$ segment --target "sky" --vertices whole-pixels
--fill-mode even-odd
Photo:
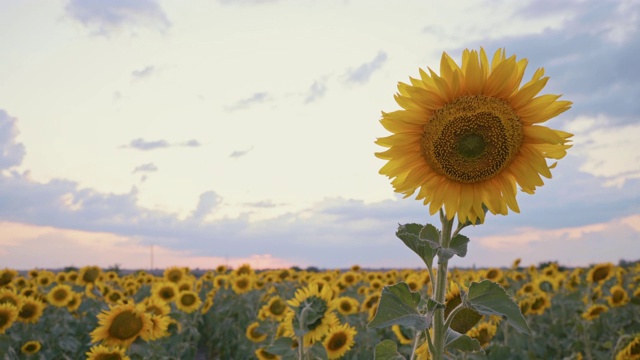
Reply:
[[[525,79],[541,66],[550,79],[544,91],[574,102],[573,108],[544,125],[574,133],[573,147],[534,196],[520,192],[517,198],[522,213],[487,217],[485,223],[462,231],[471,240],[467,257],[450,260],[450,267],[508,266],[518,257],[524,266],[553,260],[567,266],[640,260],[640,72],[636,62],[640,49],[640,1],[558,1],[554,0],[445,2],[361,0],[330,1],[276,0],[159,1],[153,0],[5,0],[0,2],[0,171],[0,268],[26,269],[94,265],[138,269],[184,266],[201,268],[248,263],[257,268],[305,267],[345,268],[355,264],[370,268],[404,268],[425,266],[395,235],[399,223],[439,223],[421,202],[395,194],[388,178],[377,173],[384,163],[373,154],[384,149],[374,144],[375,139],[389,134],[379,123],[381,112],[400,109],[393,99],[397,85],[429,67],[437,71],[443,50],[460,63],[462,50],[484,47],[489,54],[500,48],[529,61]]]

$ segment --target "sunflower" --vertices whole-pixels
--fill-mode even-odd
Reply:
[[[217,275],[213,280],[213,284],[215,288],[228,288],[230,280],[230,276],[228,275]]]
[[[156,340],[170,335],[168,329],[171,319],[169,316],[152,314],[149,317],[152,326],[151,326],[149,334],[149,340]]]
[[[610,290],[611,296],[607,297],[607,301],[611,307],[620,307],[626,305],[630,300],[627,292],[623,287],[619,285],[614,285]]]
[[[18,274],[19,273],[15,270],[6,268],[1,270],[0,271],[0,287],[4,286],[12,282],[13,278],[17,276]]]
[[[237,294],[243,294],[248,292],[253,289],[254,275],[246,274],[242,273],[244,274],[238,275],[233,277],[231,284],[233,291]]]
[[[272,318],[278,321],[283,320],[286,315],[288,308],[286,303],[283,299],[278,296],[273,296],[266,305],[263,306],[265,316]]]
[[[58,284],[50,290],[46,297],[48,303],[54,306],[59,307],[66,307],[72,298],[74,292],[70,286],[63,284]]]
[[[74,292],[66,307],[69,312],[73,312],[77,310],[80,306],[82,303],[82,293],[78,293]]]
[[[245,334],[248,339],[255,343],[259,343],[267,339],[268,334],[258,330],[260,325],[259,322],[252,322],[247,328]]]
[[[116,289],[114,290],[110,290],[108,294],[104,297],[108,304],[109,303],[111,304],[115,304],[125,299],[126,299],[126,297],[122,291]]]
[[[44,302],[40,300],[33,297],[26,297],[22,296],[22,304],[19,310],[18,315],[18,320],[22,322],[29,323],[37,323],[43,313],[43,311],[46,306]]]
[[[165,269],[163,273],[163,276],[165,280],[170,281],[177,284],[178,283],[186,276],[185,268],[175,266]]]
[[[300,324],[303,308],[308,316],[313,316],[313,322],[309,323],[305,320],[304,333],[305,331],[304,340],[305,345],[310,345],[322,339],[333,325],[338,322],[337,316],[332,312],[335,308],[335,303],[331,300],[332,292],[328,287],[324,287],[322,291],[319,291],[317,284],[313,283],[305,287],[296,291],[294,298],[287,301],[288,305],[294,310],[288,313],[284,320],[287,327],[285,336],[297,337],[294,330],[302,329]]]
[[[24,343],[21,347],[21,352],[26,355],[31,355],[35,354],[39,352],[41,348],[41,344],[39,341],[35,340],[31,340]]]
[[[497,330],[497,326],[489,322],[484,322],[473,328],[467,332],[468,336],[477,340],[480,344],[480,346],[484,347],[488,346],[491,340],[495,335]]]
[[[535,294],[530,298],[530,306],[526,313],[531,314],[542,315],[546,309],[551,307],[551,302],[547,294],[543,292],[539,292]]]
[[[497,268],[489,268],[491,269],[487,269],[484,275],[485,278],[494,282],[499,283],[502,281],[504,275],[503,274],[502,270]]]
[[[118,347],[110,347],[102,345],[96,345],[91,348],[89,352],[86,353],[87,357],[87,360],[130,360],[130,357],[125,354],[125,349]]]
[[[144,305],[140,304],[124,304],[120,305],[110,306],[109,310],[103,310],[98,316],[98,327],[90,333],[93,344],[103,340],[105,345],[114,345],[121,346],[126,348],[139,337],[147,340],[153,325],[150,320],[149,315],[144,312]]]
[[[200,311],[200,313],[204,315],[204,314],[208,313],[212,306],[213,306],[214,302],[213,298],[208,298],[210,297],[206,298]]]
[[[21,302],[21,297],[13,291],[5,288],[4,289],[0,289],[0,304],[4,304],[6,303],[14,305],[16,308],[20,308]]]
[[[327,352],[328,358],[330,360],[337,359],[343,356],[352,348],[355,343],[354,339],[357,333],[355,329],[348,324],[342,324],[334,327],[330,330],[323,342],[323,344]]]
[[[621,350],[617,354],[615,360],[636,360],[640,359],[640,334],[636,334],[634,338]]]
[[[582,318],[586,319],[587,320],[593,320],[597,318],[603,313],[607,311],[609,309],[604,305],[597,304],[591,306],[582,314]]]
[[[4,334],[7,329],[14,323],[18,316],[18,309],[14,305],[7,303],[3,303],[5,304],[0,304],[0,334]]]
[[[178,287],[175,283],[167,281],[160,281],[162,282],[155,283],[152,287],[151,291],[151,295],[166,302],[174,301],[179,293]]]
[[[592,267],[587,274],[587,282],[593,284],[602,283],[612,277],[614,272],[614,265],[611,263],[600,263],[602,264],[597,264]]]
[[[344,297],[339,297],[334,300],[337,309],[340,314],[345,315],[349,315],[358,313],[360,305],[357,299],[346,296],[342,296]]]
[[[94,284],[95,282],[99,280],[100,276],[102,275],[102,271],[99,267],[95,266],[85,266],[79,270],[79,273],[76,282],[80,285]]]
[[[145,312],[149,313],[153,315],[159,315],[161,316],[170,314],[171,309],[168,303],[161,299],[156,297],[147,297],[143,303],[145,307]]]
[[[411,344],[413,343],[413,337],[414,335],[409,333],[409,329],[407,329],[396,324],[397,325],[393,325],[391,329],[398,339],[398,340],[402,345]]]
[[[201,306],[202,302],[200,298],[196,292],[191,290],[187,290],[179,293],[174,301],[178,309],[186,313],[191,313],[197,310]]]
[[[267,351],[263,348],[260,348],[255,351],[255,354],[258,360],[280,360],[281,356],[273,354]]]
[[[516,182],[526,193],[534,193],[536,187],[544,185],[540,175],[551,179],[550,167],[544,158],[560,159],[565,156],[571,134],[538,125],[569,109],[572,102],[558,101],[559,95],[544,95],[535,97],[549,81],[540,67],[528,83],[520,87],[527,63],[526,59],[516,61],[515,55],[507,58],[504,50],[497,50],[490,64],[483,48],[479,52],[464,50],[461,68],[446,52],[442,55],[439,75],[429,69],[429,74],[420,69],[420,79],[411,78],[411,84],[399,83],[395,100],[404,109],[382,114],[381,124],[393,135],[376,140],[376,144],[390,149],[376,153],[377,157],[388,161],[379,172],[392,179],[394,190],[409,197],[420,188],[416,198],[430,205],[429,210],[432,215],[444,206],[449,221],[457,214],[461,221],[467,219],[473,223],[484,220],[485,208],[493,214],[507,214],[509,209],[519,212],[516,196]]]
[[[36,279],[37,283],[39,286],[46,287],[53,283],[55,279],[55,274],[51,272],[46,270],[43,270],[38,273],[38,275]]]

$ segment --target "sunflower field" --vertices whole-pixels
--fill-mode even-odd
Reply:
[[[345,270],[287,269],[256,271],[247,264],[233,270],[221,265],[211,272],[174,267],[159,272],[106,270],[93,266],[56,272],[35,269],[24,273],[11,269],[0,270],[0,353],[4,359],[299,359],[302,348],[306,348],[305,357],[315,359],[373,359],[377,344],[393,342],[397,359],[428,359],[428,351],[414,342],[413,329],[396,325],[385,328],[373,328],[366,326],[375,316],[383,288],[402,282],[412,291],[428,295],[430,278],[428,271],[406,269],[366,270],[356,266]],[[459,304],[461,288],[473,281],[488,279],[500,284],[520,307],[532,331],[530,336],[513,331],[500,317],[475,317],[460,311],[456,316],[464,318],[466,334],[480,342],[484,351],[471,353],[450,352],[446,356],[456,359],[640,359],[640,263],[597,264],[587,268],[565,268],[553,262],[521,269],[517,260],[511,268],[453,269],[447,274],[452,285],[447,293],[445,312]],[[299,336],[297,319],[301,311],[314,320],[311,330]]]

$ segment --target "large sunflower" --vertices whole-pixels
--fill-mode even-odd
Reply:
[[[538,125],[569,109],[572,102],[558,101],[559,95],[537,95],[549,81],[542,68],[537,70],[530,81],[520,87],[527,63],[526,59],[516,60],[515,55],[507,58],[504,50],[497,50],[490,64],[483,48],[479,52],[464,50],[461,67],[444,52],[442,56],[439,75],[430,69],[428,74],[420,68],[420,79],[411,78],[411,84],[399,83],[395,101],[404,109],[388,113],[382,112],[381,124],[393,135],[376,140],[377,144],[390,149],[375,154],[380,158],[388,161],[379,172],[389,177],[396,192],[411,196],[419,189],[416,199],[430,205],[430,213],[434,214],[444,206],[447,218],[452,220],[456,213],[461,221],[465,219],[475,222],[484,220],[484,207],[494,214],[508,214],[508,209],[519,212],[516,196],[516,183],[524,192],[534,193],[536,187],[544,185],[540,175],[551,179],[550,169],[556,164],[548,165],[545,159],[560,159],[565,156],[571,134]]]
[[[144,312],[145,308],[142,304],[135,305],[131,303],[121,305],[111,306],[109,310],[104,310],[98,316],[98,327],[90,333],[93,344],[102,341],[106,345],[122,346],[126,348],[134,342],[139,336],[145,340],[149,339],[153,325],[150,319],[150,315]]]
[[[105,359],[114,360],[130,360],[130,357],[126,355],[125,349],[118,347],[109,347],[102,345],[96,345],[91,348],[90,351],[86,353],[87,357],[87,360],[107,360]]]
[[[357,333],[355,329],[348,324],[341,324],[343,325],[336,326],[331,329],[323,341],[323,344],[327,352],[328,359],[332,360],[340,358],[346,354],[351,349],[355,343],[354,339]]]
[[[18,309],[14,305],[7,303],[3,303],[5,304],[0,304],[0,334],[4,334],[7,329],[10,328],[17,318],[18,316]]]

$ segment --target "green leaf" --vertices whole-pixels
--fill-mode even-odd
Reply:
[[[272,345],[267,348],[266,351],[272,354],[281,356],[285,356],[290,354],[295,353],[294,342],[292,338],[286,337],[280,337],[274,341]]]
[[[437,249],[441,246],[440,243],[440,233],[438,229],[434,226],[430,224],[427,224],[420,230],[419,235],[420,240],[426,241],[433,249]]]
[[[449,248],[443,248],[439,249],[438,254],[439,259],[438,262],[448,261],[450,259],[455,255],[462,257],[466,256],[467,250],[467,245],[470,239],[463,235],[459,234],[451,239]]]
[[[411,223],[412,224],[399,225],[396,235],[400,239],[423,260],[427,267],[431,270],[432,268],[433,260],[436,254],[436,250],[433,249],[430,243],[420,238],[420,235],[423,229],[430,225],[424,226],[419,224]]]
[[[427,328],[431,327],[432,319],[433,321],[433,316],[436,310],[445,308],[445,305],[440,303],[436,301],[431,298],[422,299],[419,305],[419,312],[423,314],[426,319],[427,323]]]
[[[405,357],[398,353],[396,343],[388,339],[381,342],[375,347],[374,354],[374,360],[406,360]]]
[[[317,342],[310,348],[309,348],[308,352],[310,359],[315,360],[327,360],[328,356],[327,352],[322,342]]]
[[[465,305],[474,309],[483,315],[499,315],[515,328],[520,331],[527,334],[532,334],[518,305],[506,292],[499,284],[488,280],[484,280],[479,283],[475,282],[470,285],[468,293],[465,300]]]
[[[484,352],[478,340],[472,338],[466,335],[462,334],[448,328],[445,337],[445,347],[467,352],[474,351],[479,351]]]
[[[409,287],[405,282],[400,282],[392,286],[385,286],[382,291],[379,304],[375,316],[367,327],[374,328],[386,327],[396,324],[414,328],[419,331],[426,329],[429,323],[426,317],[420,314],[418,307],[421,301],[421,297],[419,293],[410,291]]]

